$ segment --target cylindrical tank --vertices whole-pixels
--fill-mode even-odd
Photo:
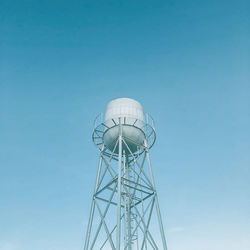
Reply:
[[[104,122],[107,127],[105,130],[103,140],[104,138],[104,143],[112,152],[113,150],[119,135],[119,119],[122,126],[122,136],[126,143],[122,148],[125,149],[126,153],[135,152],[142,146],[145,138],[144,130],[145,122],[145,117],[144,110],[141,104],[135,100],[128,98],[120,98],[110,101],[106,108]],[[115,153],[118,153],[118,146],[115,151]],[[126,147],[128,146],[130,150]]]

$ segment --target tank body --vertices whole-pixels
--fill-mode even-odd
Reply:
[[[145,137],[144,131],[145,121],[145,117],[144,110],[141,104],[135,100],[128,98],[120,98],[110,101],[106,108],[104,120],[108,128],[105,129],[104,138],[103,136],[105,146],[106,146],[112,151],[113,151],[116,143],[119,136],[119,119],[121,124],[122,134],[123,137],[130,150],[129,152],[125,144],[123,147],[127,153],[133,153],[137,151],[139,147],[143,145]],[[115,153],[118,153],[118,146],[115,151]]]

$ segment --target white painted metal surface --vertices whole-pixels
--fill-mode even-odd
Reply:
[[[101,114],[97,116],[94,125],[94,130],[92,136],[94,143],[100,151],[100,155],[95,188],[94,191],[85,241],[84,250],[104,250],[108,249],[117,250],[143,250],[148,249],[161,250],[167,250],[166,242],[160,210],[149,154],[149,150],[155,142],[156,135],[153,120],[149,114],[145,114],[143,108],[140,103],[132,99],[126,98],[120,98],[112,101],[107,105],[105,115]],[[158,216],[152,216],[155,207]],[[158,219],[158,231],[155,223]]]
[[[105,117],[105,121],[108,121],[112,119],[116,119],[119,117],[135,118],[141,121],[144,121],[145,123],[145,119],[144,110],[141,104],[137,101],[133,99],[127,98],[119,98],[109,102],[106,108]]]
[[[109,102],[106,108],[105,116],[104,120],[106,125],[110,129],[106,129],[104,136],[104,144],[112,150],[114,147],[114,143],[116,142],[119,135],[119,126],[115,126],[120,123],[122,126],[122,133],[127,143],[132,151],[133,152],[137,151],[138,147],[142,146],[145,138],[144,130],[145,124],[145,117],[144,110],[141,104],[135,100],[128,98],[119,98]]]

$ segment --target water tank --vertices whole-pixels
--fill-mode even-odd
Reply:
[[[122,132],[122,135],[125,141],[123,144],[123,148],[126,153],[134,153],[143,145],[145,137],[144,131],[145,123],[145,117],[144,110],[141,104],[134,99],[126,98],[119,98],[109,102],[106,108],[104,120],[106,126],[103,139],[104,139],[104,144],[112,151],[113,151],[116,143],[119,136],[119,120],[120,120]],[[118,145],[115,151],[115,153],[118,153]]]

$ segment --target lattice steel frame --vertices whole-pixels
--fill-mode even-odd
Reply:
[[[147,114],[147,118],[143,128],[136,127],[137,119],[131,124],[127,124],[123,117],[113,121],[112,127],[103,121],[101,114],[97,119],[102,121],[96,124],[96,119],[92,139],[100,151],[100,155],[96,180],[85,241],[84,250],[94,249],[109,249],[116,250],[125,249],[129,250],[136,249],[160,249],[167,250],[167,246],[166,242],[155,184],[149,154],[149,149],[154,144],[156,135],[152,118]],[[142,130],[145,136],[144,145],[138,145],[138,151],[132,152],[128,145],[128,138],[125,138],[122,133],[124,126],[132,126]],[[119,134],[112,152],[104,145],[103,136],[107,130],[119,125]],[[162,244],[161,248],[152,235],[149,228],[154,206],[156,210]],[[116,206],[116,223],[111,230],[108,226],[106,215],[111,205]],[[97,209],[100,221],[93,235],[91,235],[93,228],[92,226],[94,217]],[[103,244],[97,248],[96,243],[98,237],[102,239]],[[122,221],[124,226],[123,231],[123,240],[121,240],[121,227]],[[100,235],[101,227],[105,230],[106,236]],[[115,163],[117,167],[114,169],[110,163]],[[109,198],[103,195],[109,192]],[[145,165],[148,166],[147,172]]]

